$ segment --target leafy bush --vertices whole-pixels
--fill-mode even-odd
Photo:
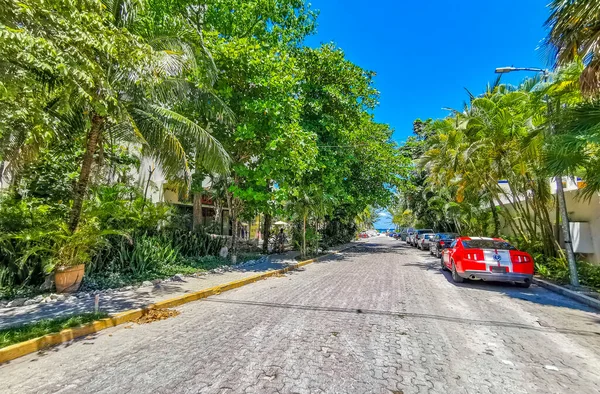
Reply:
[[[592,264],[585,262],[577,262],[579,280],[582,285],[587,286],[600,290],[600,266]]]
[[[144,281],[150,281],[170,277],[176,274],[182,274],[187,275],[220,267],[231,264],[231,261],[217,256],[202,256],[204,257],[182,259],[172,263],[160,265],[153,270],[142,272],[136,275],[132,273],[119,271],[109,272],[95,272],[85,276],[83,280],[82,289],[87,290],[96,290],[112,288],[118,288],[130,285],[139,284]],[[239,255],[239,262],[260,258],[260,255],[253,254],[248,254],[246,255]]]
[[[124,272],[129,272],[135,276],[139,276],[143,273],[157,271],[161,266],[173,264],[178,261],[180,257],[178,248],[172,246],[171,243],[164,242],[161,238],[142,235],[134,239],[130,248],[126,243],[122,243],[119,253],[119,266],[125,268]]]
[[[570,273],[567,261],[563,258],[547,258],[545,259],[540,259],[536,264],[536,273],[541,276],[559,283],[568,284],[570,279]],[[581,285],[600,290],[600,266],[582,261],[578,261],[577,264],[578,277]]]
[[[326,226],[322,231],[323,245],[327,247],[348,243],[354,239],[357,229],[355,224],[353,221],[345,222],[339,219],[334,219],[326,222]]]
[[[44,204],[42,200],[33,198],[23,199],[5,195],[0,200],[0,286],[7,286],[38,285],[42,283],[47,272],[51,271],[56,264],[70,265],[89,261],[94,248],[103,241],[96,221],[89,221],[82,223],[81,229],[72,235],[64,224],[63,209]]]
[[[306,227],[306,249],[308,255],[317,255],[317,247],[322,247],[325,245],[321,244],[321,234],[316,231],[313,227]],[[295,250],[302,250],[303,238],[303,228],[302,224],[297,223],[292,229],[292,244]]]
[[[103,229],[116,229],[126,231],[132,233],[138,233],[155,232],[159,228],[168,224],[175,212],[174,207],[164,204],[155,204],[144,199],[143,195],[138,188],[130,187],[121,184],[117,184],[112,186],[99,186],[93,190],[93,197],[90,201],[86,203],[86,215],[90,217],[97,217]]]
[[[178,247],[182,255],[188,257],[214,256],[218,255],[221,249],[227,242],[227,238],[210,234],[200,231],[170,230],[165,230],[160,233],[161,237],[173,245]]]

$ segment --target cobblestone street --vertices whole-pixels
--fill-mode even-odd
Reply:
[[[77,341],[18,359],[0,367],[1,393],[398,393],[600,393],[600,314],[580,304],[536,286],[522,290],[510,284],[469,282],[459,285],[453,283],[448,273],[442,273],[437,259],[386,237],[379,237],[341,254],[280,277],[272,278],[177,308],[182,313],[176,317],[147,325],[126,324]]]

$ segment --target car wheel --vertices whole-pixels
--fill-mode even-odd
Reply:
[[[456,267],[456,265],[453,260],[452,263],[452,278],[455,283],[462,283],[464,282],[464,278],[461,277],[458,273]]]
[[[515,285],[520,288],[529,288],[531,285],[531,281],[526,281],[528,282],[515,282]]]
[[[440,256],[440,264],[442,271],[448,271],[448,269],[445,265],[443,260],[443,256]]]

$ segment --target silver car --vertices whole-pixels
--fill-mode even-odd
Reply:
[[[418,229],[416,230],[415,230],[411,238],[411,242],[408,243],[415,247],[419,247],[420,239],[422,238],[423,234],[429,234],[436,233],[431,229]]]
[[[417,247],[421,250],[429,250],[430,248],[430,244],[433,240],[436,234],[434,233],[424,233],[426,234],[421,234],[417,241]]]

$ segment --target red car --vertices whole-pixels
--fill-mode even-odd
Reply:
[[[449,248],[442,251],[441,264],[442,269],[451,271],[454,282],[461,283],[466,279],[475,279],[493,281],[513,281],[518,287],[529,288],[534,272],[534,262],[530,254],[518,250],[508,242],[500,238],[464,237],[458,237]]]

